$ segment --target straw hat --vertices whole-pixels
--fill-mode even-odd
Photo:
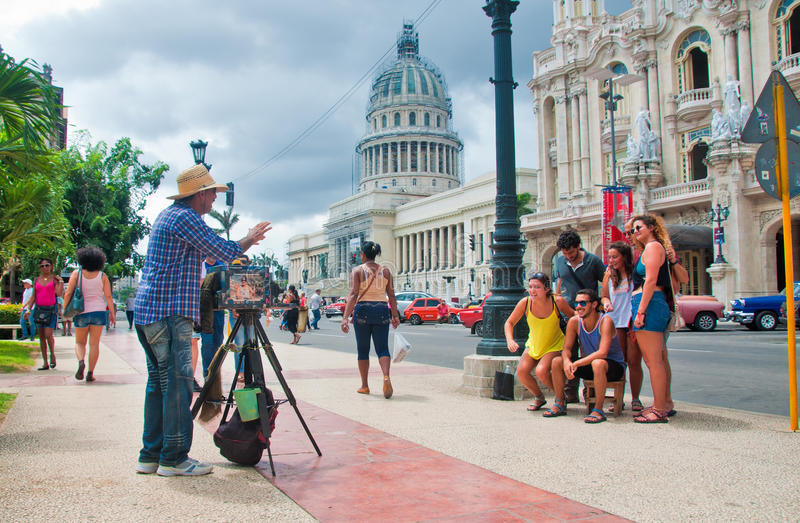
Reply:
[[[197,164],[185,170],[178,175],[177,180],[179,194],[167,197],[170,199],[182,199],[193,195],[201,191],[214,188],[218,192],[226,192],[229,188],[224,184],[220,184],[216,183],[205,166],[201,164]]]

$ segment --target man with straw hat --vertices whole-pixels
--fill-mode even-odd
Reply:
[[[271,227],[269,222],[257,223],[239,242],[223,240],[203,221],[202,216],[210,211],[218,193],[228,190],[226,185],[216,183],[202,163],[180,172],[177,178],[178,194],[168,197],[176,202],[163,210],[155,220],[150,234],[145,262],[137,292],[134,310],[134,320],[137,334],[146,354],[148,377],[145,396],[143,440],[136,471],[143,474],[156,473],[162,476],[196,476],[210,473],[213,467],[187,457],[192,444],[193,424],[190,408],[193,386],[191,355],[191,340],[194,322],[199,322],[199,307],[201,264],[206,255],[227,263],[260,241]]]

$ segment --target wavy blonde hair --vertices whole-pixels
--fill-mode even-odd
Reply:
[[[652,228],[653,235],[658,242],[667,250],[672,249],[672,244],[663,219],[659,216],[651,214],[642,214],[634,216],[631,220],[631,224],[632,224],[639,220],[647,226]],[[644,252],[645,246],[632,235],[631,239],[637,249],[640,253]]]

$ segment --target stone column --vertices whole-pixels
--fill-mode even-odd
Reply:
[[[440,262],[440,269],[447,267],[448,263],[448,240],[446,227],[439,227],[440,235],[440,252],[439,256]]]
[[[424,270],[423,259],[423,233],[420,232],[416,234],[417,240],[417,266],[416,271],[420,271]]]
[[[579,93],[580,119],[580,151],[581,173],[581,188],[585,191],[590,191],[592,182],[591,179],[589,141],[589,125],[588,112],[587,93],[585,88]]]
[[[570,192],[582,189],[582,181],[581,160],[579,152],[581,145],[580,134],[581,130],[579,125],[581,113],[586,109],[580,105],[578,96],[571,96],[571,117],[569,121],[569,130],[572,140],[572,156],[570,162],[572,173],[570,185]]]
[[[723,30],[724,35],[725,57],[725,69],[726,75],[731,75],[733,79],[738,80],[739,78],[737,59],[736,38],[735,28],[731,27],[726,30]],[[727,106],[724,110],[728,110]]]
[[[459,222],[456,226],[456,262],[459,267],[464,266],[464,226],[463,222]]]
[[[739,61],[741,74],[740,81],[740,92],[742,100],[747,100],[752,108],[754,104],[754,93],[752,63],[751,48],[750,27],[749,22],[744,22],[739,26],[738,37],[738,41]]]
[[[396,266],[395,269],[396,273],[402,272],[402,261],[401,242],[401,238],[395,238],[395,262]]]
[[[422,268],[424,271],[428,271],[428,255],[427,255],[429,248],[428,231],[422,231],[422,259],[423,263]]]
[[[401,239],[401,272],[408,272],[408,237],[404,234]]]
[[[566,97],[563,93],[555,97],[555,111],[556,115],[555,120],[556,125],[557,165],[558,193],[555,198],[567,198],[569,195],[569,189],[570,167],[568,153],[568,120],[566,108]]]
[[[662,136],[659,97],[659,91],[657,63],[654,59],[646,63],[647,72],[648,108],[650,112],[652,129],[659,138]]]

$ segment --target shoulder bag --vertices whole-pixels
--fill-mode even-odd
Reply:
[[[686,325],[686,324],[679,310],[678,303],[678,298],[672,286],[672,270],[670,266],[669,271],[668,269],[670,290],[672,297],[672,307],[670,313],[670,318],[667,330],[670,331],[677,331]]]
[[[64,309],[62,314],[63,318],[70,320],[79,314],[83,313],[84,309],[84,299],[82,293],[82,268],[79,267],[79,281],[69,302],[64,305]],[[98,276],[102,278],[102,273]]]
[[[556,303],[554,297],[551,296],[551,298],[555,312],[557,313],[559,320],[559,326],[562,333],[566,333],[567,320],[563,313],[561,312]]]

